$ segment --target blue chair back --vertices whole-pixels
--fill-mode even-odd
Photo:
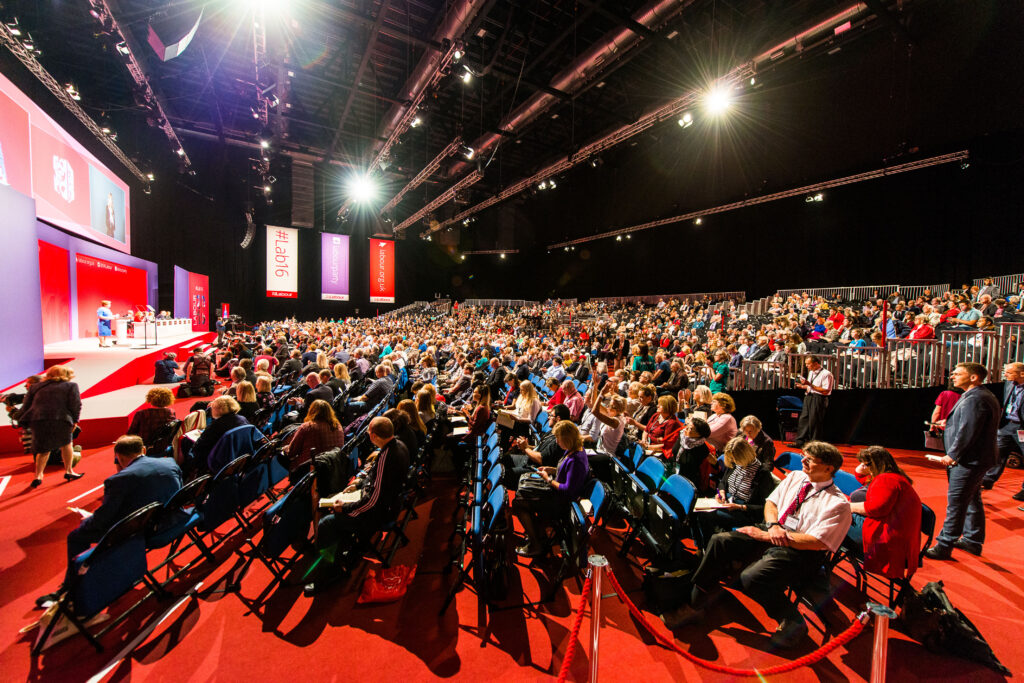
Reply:
[[[491,466],[486,479],[486,485],[485,490],[492,491],[501,481],[504,475],[504,467],[500,464],[496,463]]]
[[[777,410],[794,411],[798,412],[802,410],[803,402],[801,398],[797,396],[785,395],[777,398]]]
[[[264,512],[263,531],[258,547],[260,553],[269,558],[277,558],[293,543],[297,544],[308,537],[312,521],[312,505],[311,490],[315,475],[311,472],[306,475]]]
[[[506,499],[505,486],[499,485],[493,488],[487,498],[486,506],[490,511],[490,515],[487,524],[487,531],[493,529],[495,521],[499,518],[503,510]]]
[[[862,485],[853,474],[842,470],[839,470],[834,473],[834,482],[844,495],[849,496],[855,491],[861,488]]]
[[[549,421],[549,417],[547,411],[541,410],[538,414],[536,421],[536,423],[539,427],[543,428],[548,425]]]
[[[651,491],[658,490],[661,486],[665,477],[665,464],[658,458],[651,457],[643,460],[637,469],[637,478],[649,486]]]
[[[498,442],[498,434],[492,430],[484,443],[483,449],[485,453],[489,451],[493,448],[497,446]]]
[[[695,485],[687,478],[677,474],[672,474],[665,482],[659,490],[659,495],[663,498],[670,498],[677,502],[683,511],[687,516],[691,514],[695,505],[697,497],[697,491]]]
[[[797,452],[787,451],[777,457],[773,463],[776,468],[788,471],[794,471],[802,469],[802,454]]]
[[[240,504],[239,489],[239,479],[251,455],[242,455],[223,467],[214,478],[208,490],[206,498],[199,507],[202,515],[201,528],[207,531],[211,531],[233,517]]]
[[[496,423],[492,421],[488,426],[485,431],[485,435],[489,438],[495,435],[497,427]]]
[[[640,463],[645,459],[646,455],[641,446],[637,443],[633,443],[629,450],[627,451],[626,456],[630,464],[631,463],[634,470],[639,467]]]
[[[598,524],[601,520],[608,497],[603,483],[599,480],[593,479],[582,497],[590,501],[591,507],[590,515],[593,520],[594,524]]]

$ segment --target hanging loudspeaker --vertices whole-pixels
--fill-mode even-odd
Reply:
[[[246,233],[240,245],[242,249],[248,248],[252,243],[255,233],[255,226],[252,220],[252,214],[246,211],[245,215],[247,224]]]

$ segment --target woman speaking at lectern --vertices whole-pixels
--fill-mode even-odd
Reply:
[[[107,300],[101,300],[97,313],[98,323],[97,321],[99,343],[100,347],[108,347],[107,341],[112,334],[112,321],[116,318],[110,308],[111,301]]]

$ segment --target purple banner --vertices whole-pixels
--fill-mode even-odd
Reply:
[[[326,233],[322,233],[322,300],[349,301],[349,236]]]

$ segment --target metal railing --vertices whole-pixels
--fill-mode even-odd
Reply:
[[[941,385],[945,380],[945,366],[943,360],[943,345],[941,340],[934,339],[924,340],[890,339],[887,343],[889,371],[889,380],[886,386],[890,388],[922,388]]]
[[[989,377],[994,381],[1001,376],[1002,364],[1000,349],[1000,336],[998,331],[954,330],[944,330],[941,336],[941,341],[944,347],[943,357],[946,369],[950,370],[960,363],[967,362],[979,363],[987,368]]]
[[[465,306],[481,308],[498,307],[525,307],[538,305],[539,301],[532,301],[516,299],[468,299],[459,303],[460,307]]]
[[[940,297],[950,290],[950,286],[947,282],[946,284],[911,286],[899,286],[899,291],[903,298],[911,301],[916,299],[921,296],[924,296],[926,291],[930,292],[930,297]]]
[[[1004,364],[1014,362],[1024,362],[1024,323],[1003,323],[999,325],[1000,345],[1000,359]]]
[[[746,293],[741,291],[733,291],[731,292],[711,292],[676,294],[630,296],[614,297],[594,297],[589,300],[593,302],[616,303],[643,303],[656,304],[660,300],[668,301],[672,299],[691,302],[700,301],[706,298],[713,302],[727,301],[735,298],[738,304],[746,301]]]
[[[1024,279],[1024,273],[1018,273],[1009,275],[997,276],[992,277],[993,283],[999,287],[1000,296],[1006,297],[1017,294],[1018,286]],[[972,284],[982,288],[984,278],[975,278]]]
[[[787,298],[792,295],[801,295],[805,293],[811,297],[818,297],[833,298],[838,294],[841,301],[858,301],[872,299],[878,297],[887,297],[899,289],[899,285],[893,284],[886,284],[882,285],[876,285],[845,287],[804,288],[779,290],[778,295]]]

